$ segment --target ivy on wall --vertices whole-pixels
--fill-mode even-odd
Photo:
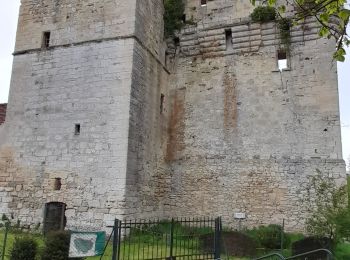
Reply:
[[[179,30],[184,26],[183,17],[185,9],[184,5],[183,0],[165,0],[164,3],[165,10],[164,17],[164,23],[165,37],[169,37],[174,35],[175,31]]]
[[[287,18],[282,18],[278,19],[277,23],[279,30],[281,40],[281,44],[285,47],[287,51],[289,51],[291,43],[290,26],[291,28],[291,20]]]
[[[251,17],[253,22],[257,22],[264,23],[276,20],[276,12],[275,8],[268,6],[257,6],[253,11],[251,14]]]
[[[253,11],[251,15],[251,18],[253,22],[265,23],[273,21],[276,21],[277,25],[278,26],[280,35],[281,43],[288,52],[290,47],[291,42],[290,35],[291,20],[287,18],[279,17],[277,17],[278,15],[275,8],[274,8],[270,6],[257,6]]]

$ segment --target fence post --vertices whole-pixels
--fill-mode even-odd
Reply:
[[[284,245],[284,232],[285,220],[283,219],[281,230],[281,253],[283,251]]]
[[[116,218],[114,222],[113,233],[113,251],[112,260],[119,260],[119,246],[120,242],[119,239],[120,221],[117,219]]]
[[[3,245],[2,254],[2,258],[0,259],[4,260],[5,256],[6,246],[8,233],[10,224],[11,223],[7,222],[5,224],[5,231]]]
[[[214,257],[216,259],[220,259],[221,255],[221,227],[222,229],[221,217],[215,219],[215,233],[214,248],[215,246]]]
[[[171,223],[170,238],[170,254],[169,258],[166,259],[170,260],[174,260],[175,259],[173,255],[173,251],[174,239],[174,229],[175,223],[174,218],[172,218]]]

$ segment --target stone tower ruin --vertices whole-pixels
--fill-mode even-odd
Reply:
[[[142,218],[182,216],[222,216],[227,225],[235,226],[234,213],[246,213],[245,225],[279,223],[284,219],[289,230],[301,230],[307,211],[300,203],[310,176],[315,175],[317,170],[341,183],[345,181],[345,165],[342,159],[336,65],[332,60],[333,45],[331,41],[319,38],[317,24],[311,18],[301,25],[290,28],[290,47],[287,51],[282,47],[280,33],[275,22],[261,24],[252,22],[249,16],[253,9],[249,2],[233,0],[186,0],[185,26],[174,40],[163,40],[163,17],[164,9],[162,0],[22,0],[15,51],[10,94],[5,124],[0,126],[0,182],[1,212],[20,220],[23,225],[34,226],[40,223],[47,225],[56,220],[56,225],[82,229],[98,229],[110,224],[116,218]],[[278,66],[279,62],[285,62],[283,71]]]

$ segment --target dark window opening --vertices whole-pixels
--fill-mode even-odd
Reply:
[[[75,124],[75,135],[80,135],[81,128],[80,124]]]
[[[281,71],[288,68],[288,64],[287,53],[285,50],[279,50],[277,54],[278,62],[278,69]]]
[[[65,203],[57,202],[51,202],[45,204],[44,218],[43,227],[44,234],[46,234],[52,231],[55,231],[64,230],[64,229],[66,225],[66,219],[65,215],[66,205]]]
[[[226,42],[226,49],[233,48],[232,39],[232,31],[231,29],[227,29],[225,30]]]
[[[164,98],[165,98],[164,94],[161,94],[160,101],[160,114],[162,114],[164,109]]]
[[[201,6],[206,6],[207,4],[207,0],[201,0]]]
[[[182,18],[183,23],[186,23],[186,14],[184,14],[183,13]]]
[[[45,32],[43,34],[43,38],[42,47],[44,48],[48,48],[50,45],[50,38],[51,34],[50,31]]]
[[[57,190],[61,190],[62,183],[61,182],[61,178],[55,178],[54,185],[54,190],[59,191]]]
[[[179,46],[180,44],[180,38],[178,37],[176,37],[175,36],[174,41],[175,46]]]

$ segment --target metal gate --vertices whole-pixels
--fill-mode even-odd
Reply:
[[[113,229],[113,255],[112,260],[169,260],[194,259],[198,260],[215,259],[220,259],[220,242],[222,225],[221,218],[204,218],[198,219],[181,218],[164,221],[122,221],[116,220]]]

